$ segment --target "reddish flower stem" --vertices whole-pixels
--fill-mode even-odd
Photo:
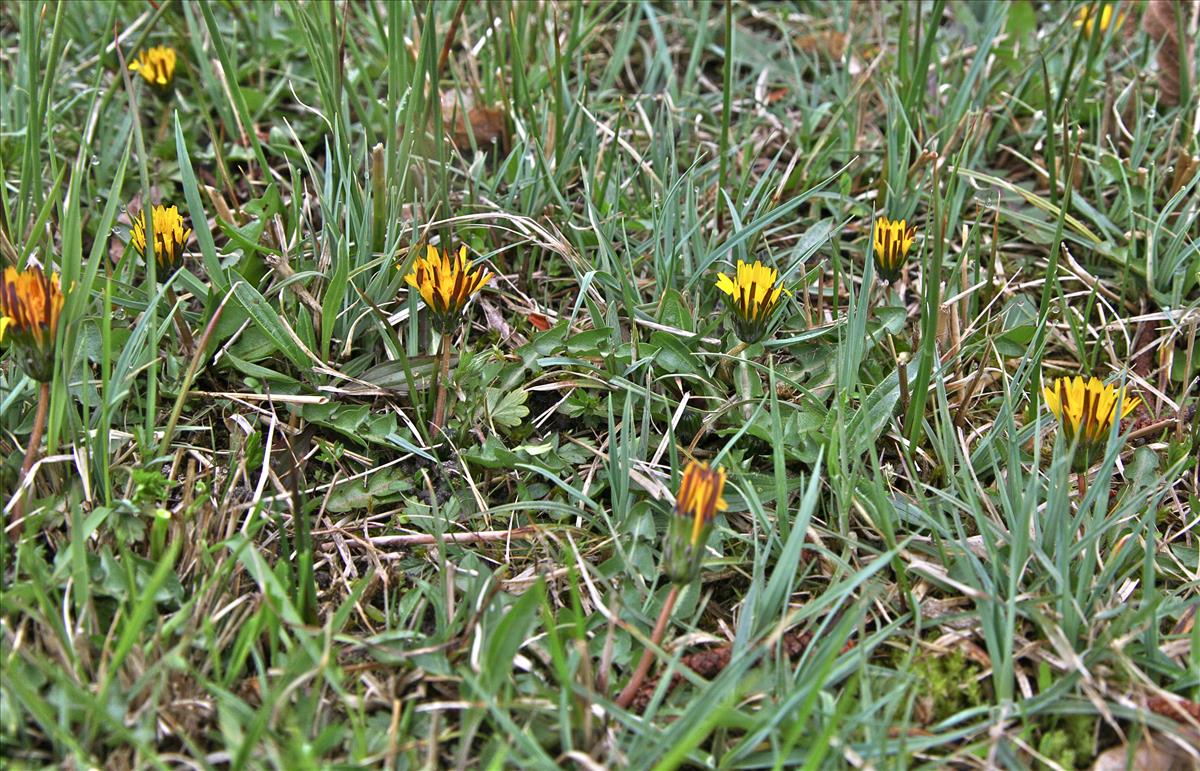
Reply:
[[[640,686],[647,674],[654,657],[654,648],[659,647],[678,596],[679,588],[677,584],[673,584],[661,610],[651,637],[651,645],[647,646],[631,679],[618,697],[615,703],[623,709],[627,709],[637,694]]]
[[[437,385],[437,394],[434,412],[431,424],[431,433],[430,442],[434,439],[444,424],[446,407],[447,385],[449,374],[451,335],[443,333],[441,341],[440,361]]]
[[[24,501],[23,488],[27,477],[35,462],[44,432],[50,397],[50,384],[45,382],[40,384],[38,404],[34,422],[27,446],[18,483],[18,495],[21,496],[14,505],[14,520],[20,520],[23,516]]]

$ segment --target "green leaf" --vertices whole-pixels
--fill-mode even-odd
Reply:
[[[528,392],[523,389],[512,390],[506,393],[496,388],[488,388],[487,393],[487,399],[488,413],[493,423],[509,428],[515,428],[521,425],[524,420],[529,414],[529,409],[525,405],[528,399]]]
[[[649,338],[649,345],[660,348],[655,357],[655,362],[658,367],[666,372],[684,374],[705,374],[704,366],[698,357],[682,343],[678,337],[661,331],[655,331]]]
[[[303,620],[291,600],[289,594],[275,573],[255,545],[239,533],[227,541],[228,548],[245,568],[262,593],[265,599],[286,623],[299,626],[303,624]]]
[[[489,637],[480,675],[481,680],[489,692],[494,692],[513,672],[513,662],[517,651],[526,639],[535,616],[543,597],[544,590],[540,581],[521,595],[502,615]]]
[[[851,420],[847,432],[847,436],[858,450],[864,452],[874,444],[892,416],[899,398],[899,386],[897,377],[894,372],[879,385],[864,399]]]
[[[1012,299],[1006,306],[1002,314],[1004,332],[995,338],[995,345],[1001,356],[1012,357],[1024,356],[1029,342],[1032,340],[1037,328],[1037,308],[1028,297],[1019,296]]]
[[[413,489],[411,470],[395,466],[391,466],[368,475],[363,479],[341,484],[333,490],[329,496],[326,508],[329,512],[336,513],[370,510],[384,504],[394,503],[401,500],[404,494]]]
[[[668,289],[664,294],[659,304],[658,319],[660,323],[690,332],[694,331],[692,314],[682,294],[673,289]]]
[[[243,281],[238,281],[233,288],[234,300],[249,316],[260,330],[267,336],[280,352],[284,354],[297,368],[305,369],[311,366],[313,360],[301,347],[294,333],[254,287]]]
[[[463,451],[463,455],[470,463],[491,469],[509,469],[522,458],[504,445],[501,440],[493,434],[488,436],[481,445]]]

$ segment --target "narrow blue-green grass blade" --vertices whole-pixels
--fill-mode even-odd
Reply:
[[[215,244],[211,233],[205,226],[207,218],[184,135],[178,111],[174,115],[175,142],[181,182],[194,232],[214,295],[220,297],[228,291],[229,282],[217,256]]]
[[[169,576],[173,575],[175,561],[183,545],[183,540],[174,540],[147,581],[128,616],[121,621],[121,632],[111,657],[107,661],[107,675],[100,690],[99,702],[104,703],[109,689],[118,674],[125,659],[146,632],[151,613],[154,609],[158,592],[165,584]]]
[[[277,348],[282,353],[299,369],[306,370],[316,360],[304,350],[295,334],[257,290],[245,281],[239,280],[233,286],[233,298]]]
[[[524,644],[533,624],[538,607],[544,593],[544,585],[538,581],[518,597],[505,611],[488,638],[480,675],[481,684],[491,692],[497,692],[513,671],[513,661],[519,648]]]
[[[771,575],[756,612],[764,625],[777,623],[779,615],[786,610],[786,600],[797,578],[797,570],[811,519],[816,507],[821,478],[820,472],[825,448],[821,448],[813,467],[788,538],[781,553],[771,570]],[[786,515],[779,502],[776,509],[781,517]],[[759,628],[759,632],[765,632],[766,628]]]
[[[225,83],[232,98],[238,120],[238,124],[244,139],[248,141],[264,177],[269,179],[270,169],[263,152],[251,114],[237,77],[238,70],[229,55],[225,42],[225,36],[216,22],[209,4],[200,2],[199,6],[213,46],[222,65]]]

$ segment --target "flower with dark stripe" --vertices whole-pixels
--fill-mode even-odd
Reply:
[[[33,378],[41,382],[49,382],[53,377],[58,323],[64,302],[57,272],[47,277],[41,268],[35,266],[22,271],[12,267],[5,268],[0,284],[0,341],[8,341],[17,355],[24,370]]]
[[[426,255],[415,260],[411,270],[405,277],[406,283],[417,290],[431,313],[434,326],[442,334],[449,334],[459,322],[463,310],[472,296],[488,283],[493,274],[482,268],[472,268],[467,258],[467,248],[463,244],[456,255],[447,250],[441,251],[430,244],[426,249]]]
[[[152,211],[152,218],[154,234],[154,255],[158,266],[157,277],[160,281],[169,278],[183,265],[183,246],[192,232],[191,229],[185,227],[185,221],[176,206],[155,205]],[[146,244],[146,226],[144,209],[131,224],[131,242],[140,255],[145,256]]]
[[[1066,441],[1076,445],[1075,466],[1077,470],[1087,470],[1098,458],[1098,453],[1102,452],[1114,423],[1128,416],[1140,404],[1140,399],[1129,394],[1126,388],[1105,384],[1095,376],[1085,382],[1081,376],[1057,378],[1052,387],[1043,387],[1043,394],[1047,405],[1058,421]]]
[[[717,275],[716,286],[723,294],[723,299],[731,314],[735,333],[742,342],[751,344],[759,341],[768,331],[781,297],[786,291],[778,283],[778,272],[756,260],[752,265],[739,260],[734,277],[722,273]]]
[[[907,225],[906,220],[890,220],[884,216],[879,216],[874,223],[873,240],[875,263],[880,279],[891,283],[898,279],[909,252],[915,241],[916,227]]]
[[[667,531],[664,558],[665,573],[670,580],[678,584],[688,583],[698,575],[707,541],[716,513],[726,510],[727,504],[722,495],[727,473],[723,468],[710,468],[707,464],[691,461],[685,469],[676,500],[673,517]]]
[[[173,80],[173,75],[176,68],[177,56],[173,48],[165,46],[155,46],[139,52],[137,59],[129,63],[128,69],[137,72],[145,79],[147,83],[162,91],[169,89]]]

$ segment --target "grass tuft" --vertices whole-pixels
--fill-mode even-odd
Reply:
[[[1200,494],[1200,144],[1196,130],[1196,19],[1186,3],[1077,0],[1062,3],[618,2],[66,2],[0,4],[0,266],[58,271],[66,294],[43,383],[30,377],[28,299],[3,290],[0,367],[0,766],[133,768],[1085,768],[1117,755],[1200,763],[1200,625],[1196,624]],[[1140,403],[1124,420],[1089,414],[1087,447],[1063,434],[1042,387],[1075,374],[1121,387]],[[131,245],[133,220],[153,205],[176,206],[190,230],[180,270]],[[431,245],[494,275],[474,288],[415,275]],[[690,462],[723,470],[723,500],[675,500]],[[151,46],[173,47],[178,61],[168,84],[153,83],[127,66]],[[904,249],[876,251],[875,222],[904,219]],[[731,290],[739,262],[764,266]]]

